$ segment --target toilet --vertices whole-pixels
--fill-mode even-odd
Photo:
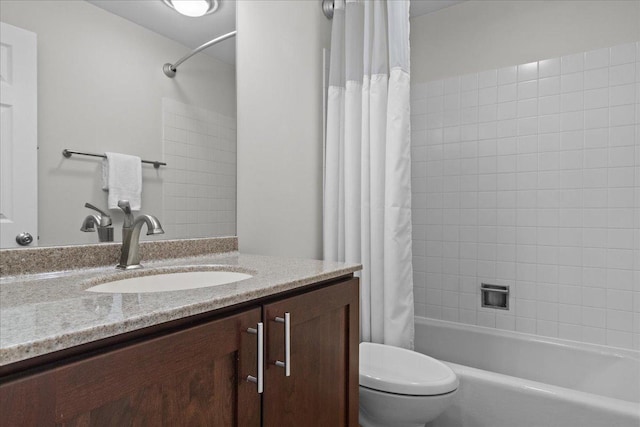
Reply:
[[[360,404],[359,419],[361,427],[421,427],[441,414],[451,403],[459,384],[456,374],[445,364],[431,357],[406,349],[380,344],[364,342],[360,344],[359,389]]]

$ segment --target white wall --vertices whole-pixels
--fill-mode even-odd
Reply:
[[[514,1],[478,1],[471,0],[411,20],[411,64],[412,82],[419,83],[442,78],[523,63],[640,40],[640,2],[635,0],[625,1],[606,0],[602,1]]]
[[[171,98],[181,102],[235,117],[235,68],[204,54],[196,55],[181,67],[175,79],[169,79],[161,71],[162,64],[182,57],[189,49],[148,30],[83,1],[3,1],[0,10],[0,20],[36,33],[38,41],[39,228],[41,245],[84,243],[97,242],[96,234],[79,232],[81,221],[89,211],[82,206],[88,201],[100,206],[106,206],[106,193],[100,189],[100,160],[84,157],[62,158],[61,151],[66,148],[99,153],[113,151],[137,155],[148,160],[162,159],[162,98]],[[143,168],[143,190],[142,211],[162,216],[162,180],[166,169],[156,170],[146,164]],[[114,218],[121,219],[119,212],[114,211]]]
[[[487,16],[478,2],[451,7],[464,9],[412,21],[412,53],[417,56],[416,45],[431,46],[436,58],[427,62],[413,61],[412,71],[428,81],[412,84],[412,171],[415,300],[417,315],[627,348],[640,348],[640,61],[638,4],[612,2],[537,2],[499,3],[507,10],[529,10],[525,16],[499,12],[490,1],[487,7],[496,13],[486,31],[466,32],[473,22],[457,18],[478,15],[480,23],[487,24]],[[510,311],[481,308],[479,287],[482,282],[512,286]],[[447,28],[441,40],[415,40],[427,23]],[[610,27],[611,50],[588,31],[589,21],[595,35],[604,27]],[[561,23],[574,3],[576,23]],[[541,18],[557,7],[558,19]],[[465,34],[470,47],[463,47],[458,34]],[[531,39],[544,39],[543,44],[523,36],[527,28]],[[534,28],[544,28],[547,34],[535,34]],[[585,10],[593,14],[588,21]],[[481,47],[486,42],[486,57]]]
[[[323,15],[318,1],[242,1],[237,4],[238,34],[237,78],[238,82],[238,231],[240,250],[244,252],[314,258],[320,258],[322,252],[322,48],[329,45],[331,23]]]

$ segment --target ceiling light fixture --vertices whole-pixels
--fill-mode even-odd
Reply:
[[[198,17],[213,13],[218,9],[218,0],[162,0],[165,4],[181,14],[190,17]]]

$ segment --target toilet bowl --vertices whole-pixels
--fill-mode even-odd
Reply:
[[[359,422],[362,427],[421,427],[441,414],[451,403],[459,384],[458,379],[454,372],[442,362],[425,355],[405,349],[386,345],[371,343],[361,343],[359,375],[360,401]]]

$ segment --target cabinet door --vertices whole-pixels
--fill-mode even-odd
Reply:
[[[256,336],[246,332],[247,328],[254,327],[260,320],[260,308],[249,311],[121,348],[47,371],[41,374],[0,385],[0,409],[2,425],[121,426],[260,426],[260,397],[254,384],[246,381],[247,375],[256,375]]]
[[[358,426],[358,355],[359,333],[359,280],[354,278],[345,282],[275,302],[264,307],[264,317],[267,339],[267,355],[265,370],[265,389],[263,397],[263,419],[265,427],[300,426],[338,427],[339,426]],[[290,313],[290,376],[286,377],[284,368],[275,365],[275,361],[285,361],[284,334],[285,324],[273,320],[277,317],[285,318],[285,313]]]

